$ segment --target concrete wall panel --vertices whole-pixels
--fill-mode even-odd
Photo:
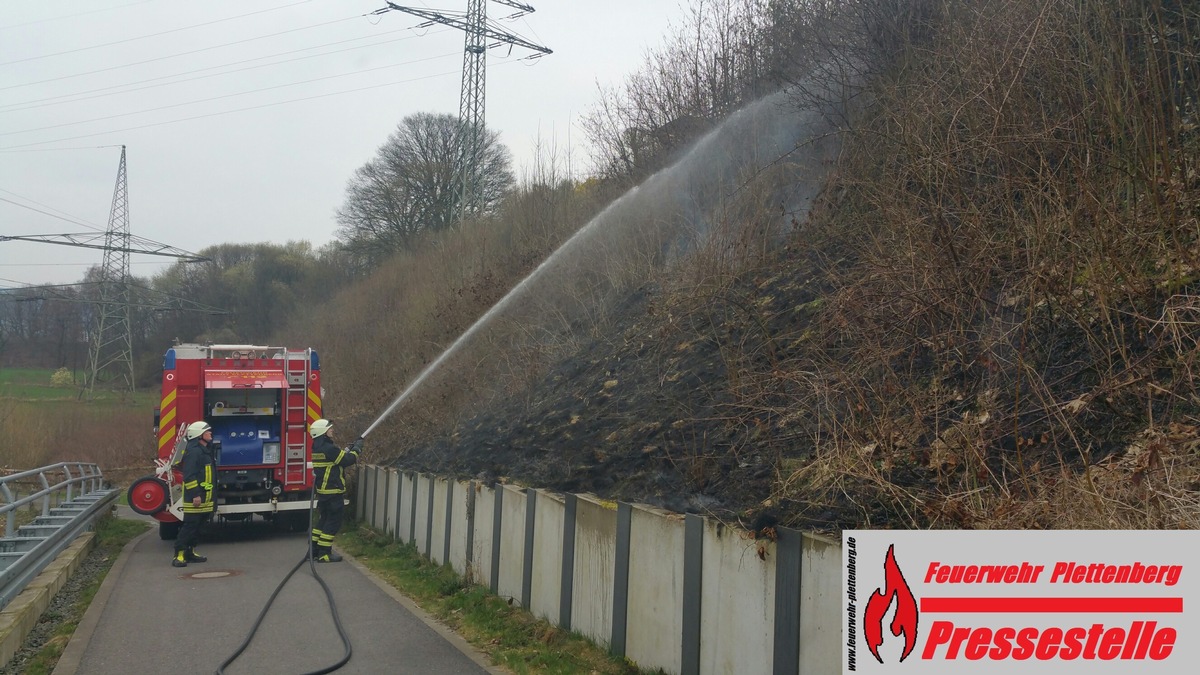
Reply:
[[[563,533],[563,521],[565,510],[565,502],[562,496],[544,491],[538,490],[536,496],[532,579],[530,609],[537,616],[556,623],[559,617],[562,569]]]
[[[399,470],[388,468],[386,482],[388,494],[386,499],[387,511],[385,521],[385,530],[388,535],[394,539],[397,535],[398,516],[397,507],[400,496],[400,474]]]
[[[732,529],[716,521],[706,520],[703,544],[700,665],[702,675],[738,675],[744,673],[772,673],[775,568],[774,545],[768,543],[764,561],[757,554],[757,541],[742,538],[741,531]]]
[[[359,488],[362,492],[361,507],[357,515],[359,522],[370,527],[373,507],[372,492],[375,469],[374,465],[365,465],[360,468],[358,479]]]
[[[684,526],[684,516],[641,505],[634,505],[631,520],[626,657],[646,668],[660,668],[669,673],[679,673],[681,668]]]
[[[580,495],[577,502],[576,539],[574,562],[573,598],[571,623],[573,629],[603,646],[609,646],[611,639],[614,575],[616,548],[616,503],[599,500],[591,495]]]
[[[355,507],[354,516],[357,521],[361,523],[365,523],[366,503],[366,477],[369,471],[368,465],[360,465],[359,469],[353,479],[355,498]]]
[[[457,573],[464,576],[466,572],[467,529],[470,522],[467,516],[468,498],[471,492],[470,482],[456,482],[451,483],[453,507],[450,522],[451,532],[450,555],[450,563]]]
[[[470,582],[486,586],[490,583],[491,575],[491,554],[493,542],[493,535],[492,531],[495,500],[495,494],[492,488],[479,484],[476,486],[473,549]]]
[[[399,515],[398,532],[397,538],[402,542],[407,542],[411,539],[412,533],[411,521],[412,515],[412,497],[414,486],[413,473],[404,471],[401,475],[401,491],[402,495],[400,503]]]
[[[450,488],[449,482],[444,478],[439,477],[434,480],[433,487],[434,492],[432,530],[432,544],[429,551],[429,557],[434,563],[445,564],[445,538],[448,525],[446,509],[447,492]]]
[[[499,586],[496,593],[500,596],[513,599],[513,604],[520,604],[522,594],[525,522],[527,505],[527,497],[523,488],[518,486],[504,485],[502,513]]]
[[[802,545],[800,630],[798,642],[800,670],[804,673],[838,672],[841,668],[841,651],[842,634],[840,620],[842,609],[843,576],[841,542],[805,533]]]
[[[374,475],[373,502],[371,524],[373,528],[380,530],[384,529],[386,516],[384,506],[386,495],[385,485],[386,473],[383,467],[375,467]]]
[[[425,553],[428,538],[428,526],[430,482],[427,474],[415,473],[414,478],[416,485],[416,524],[415,541],[418,552]]]

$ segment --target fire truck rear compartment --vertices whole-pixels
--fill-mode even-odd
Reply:
[[[205,392],[205,405],[207,416],[213,426],[214,440],[220,442],[219,467],[251,466],[267,464],[276,466],[280,460],[280,437],[282,426],[279,410],[279,389],[240,388],[236,389],[210,389]]]

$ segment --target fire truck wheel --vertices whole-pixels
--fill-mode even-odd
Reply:
[[[161,540],[173,540],[177,538],[181,525],[179,522],[159,522],[159,535]]]
[[[133,481],[127,492],[128,502],[132,510],[142,515],[153,515],[160,512],[166,508],[169,491],[165,482],[154,476],[146,476]]]

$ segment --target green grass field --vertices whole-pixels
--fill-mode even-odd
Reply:
[[[72,401],[79,400],[84,376],[82,370],[75,373],[75,382],[71,384],[57,385],[52,384],[53,369],[14,368],[5,368],[0,371],[0,397],[25,401]],[[97,388],[90,399],[93,404],[114,404],[153,407],[157,400],[159,394],[157,390],[138,391],[133,394],[113,392]]]

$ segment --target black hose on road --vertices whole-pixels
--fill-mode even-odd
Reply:
[[[324,590],[333,620],[345,649],[342,658],[330,666],[303,674],[304,675],[322,675],[336,671],[350,661],[352,654],[352,645],[343,627],[331,589],[317,572],[315,562],[312,555],[312,532],[316,490],[314,486],[310,500],[308,535],[306,544],[309,548],[304,557],[294,566],[277,586],[256,619],[249,633],[243,642],[216,670],[216,675],[225,675],[224,669],[234,662],[249,645],[277,596],[295,573],[307,559],[312,574]]]

